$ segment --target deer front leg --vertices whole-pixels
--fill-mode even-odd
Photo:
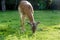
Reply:
[[[29,17],[30,24],[32,27],[32,32],[34,33],[36,29],[36,25],[33,14],[29,13],[31,14],[28,14],[28,19]]]

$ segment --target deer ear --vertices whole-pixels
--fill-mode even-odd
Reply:
[[[36,25],[37,25],[41,22],[37,22]]]

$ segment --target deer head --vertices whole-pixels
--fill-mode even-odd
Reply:
[[[29,23],[30,25],[32,28],[32,32],[35,33],[37,25],[41,22],[30,23],[28,21],[28,25]]]

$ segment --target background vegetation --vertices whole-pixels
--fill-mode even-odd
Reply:
[[[46,10],[46,9],[55,9],[54,7],[55,7],[56,5],[54,5],[52,6],[53,2],[52,0],[28,0],[32,5],[35,10],[40,10],[43,9],[43,10]],[[0,10],[5,11],[5,10],[16,10],[19,4],[19,3],[21,0],[0,0]],[[54,6],[54,7],[53,7]]]

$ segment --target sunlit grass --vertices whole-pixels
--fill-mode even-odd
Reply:
[[[40,21],[40,23],[37,27],[36,33],[32,34],[31,28],[29,24],[25,23],[25,25],[26,31],[23,33],[21,33],[20,26],[20,21],[18,11],[12,11],[0,12],[0,40],[60,40],[60,11],[58,10],[52,10],[54,11],[50,10],[41,10],[39,11],[35,11],[34,14],[35,19],[37,22]]]
[[[4,39],[9,40],[7,39],[12,40],[10,39],[15,40],[60,40],[60,30],[48,27],[46,31],[46,28],[45,31],[43,27],[42,29],[44,30],[40,31],[36,31],[36,33],[32,35],[28,34],[30,35],[27,34],[24,34],[19,37],[19,38],[15,35],[9,35]]]

